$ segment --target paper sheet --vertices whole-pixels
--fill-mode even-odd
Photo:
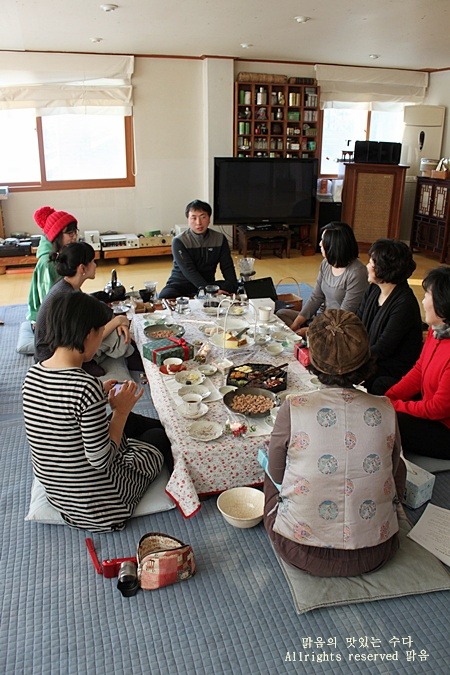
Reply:
[[[428,504],[423,514],[420,519],[408,534],[409,537],[425,548],[447,565],[450,566],[450,510]]]

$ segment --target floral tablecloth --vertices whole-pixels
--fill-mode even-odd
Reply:
[[[195,440],[188,435],[187,431],[192,421],[179,414],[173,395],[173,376],[161,374],[158,366],[143,358],[144,365],[151,391],[153,402],[172,445],[174,469],[165,491],[176,503],[185,517],[193,516],[201,506],[199,496],[219,492],[233,487],[260,484],[263,480],[263,471],[257,460],[258,449],[269,440],[271,428],[260,419],[255,432],[242,437],[223,435],[213,441],[203,442]],[[310,375],[294,358],[292,346],[287,348],[278,356],[271,355],[262,347],[226,351],[226,355],[236,366],[245,363],[264,363],[279,365],[288,362],[288,391],[303,391],[315,388]],[[200,329],[201,325],[211,321],[211,317],[204,314],[199,301],[191,301],[191,313],[185,317],[175,314],[176,322],[185,327],[185,339],[191,342],[197,340],[208,341]],[[230,414],[222,399],[210,401],[205,399],[209,411],[201,419],[218,422],[223,426]],[[142,356],[143,345],[148,341],[143,331],[148,322],[153,320],[154,315],[135,315],[133,319],[133,331],[135,340]],[[223,350],[213,345],[207,363],[213,363],[223,359]],[[226,376],[219,372],[209,378],[217,389],[225,383]],[[199,365],[190,361],[185,364],[190,368]]]

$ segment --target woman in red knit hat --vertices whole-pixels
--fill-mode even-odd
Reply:
[[[78,231],[76,217],[64,211],[58,211],[48,206],[43,206],[34,213],[34,220],[44,232],[37,251],[38,261],[34,270],[28,300],[28,306],[27,319],[33,323],[36,321],[37,314],[43,299],[54,284],[59,279],[54,262],[50,261],[49,257],[52,252],[59,252],[66,245],[77,240]]]

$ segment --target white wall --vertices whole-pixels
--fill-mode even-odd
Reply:
[[[430,82],[425,103],[431,105],[444,105],[447,109],[445,117],[443,140],[441,155],[443,157],[450,157],[450,75],[450,71],[430,73]]]

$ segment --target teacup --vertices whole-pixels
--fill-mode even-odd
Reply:
[[[272,312],[272,308],[269,306],[263,306],[258,308],[258,317],[260,321],[265,322],[269,321],[271,317]]]
[[[178,372],[183,364],[183,360],[179,358],[171,357],[173,358],[168,358],[163,361],[163,365],[164,365],[168,373],[174,373]]]
[[[188,415],[194,416],[200,412],[202,400],[202,396],[198,394],[193,393],[191,394],[187,394],[182,397],[185,405],[185,409]]]

